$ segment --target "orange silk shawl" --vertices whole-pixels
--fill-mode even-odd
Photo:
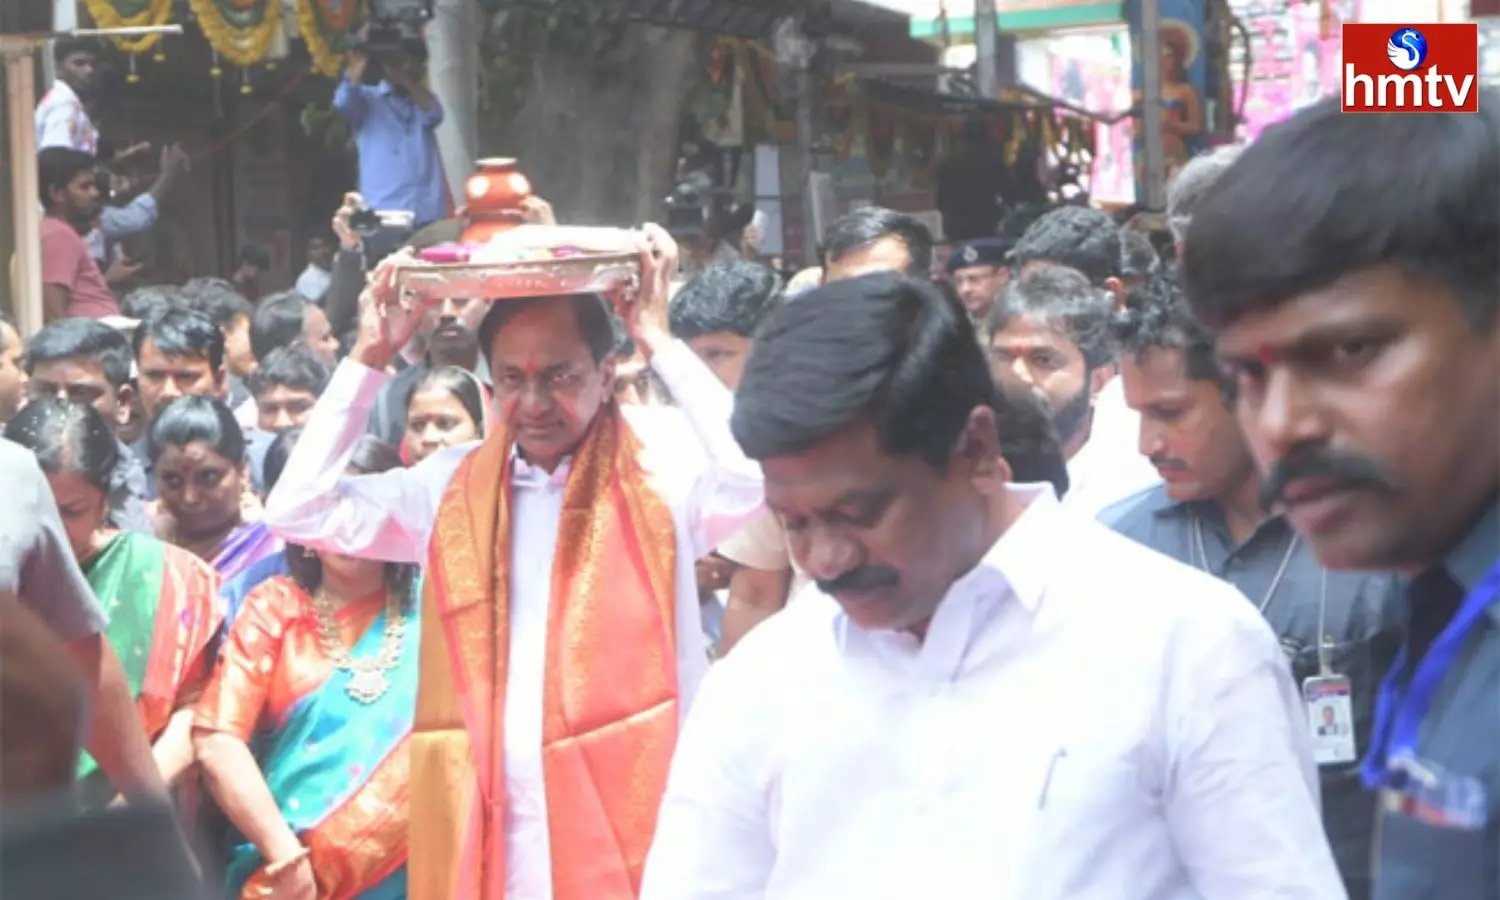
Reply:
[[[544,691],[543,764],[554,900],[625,900],[637,895],[677,735],[679,698],[675,629],[676,543],[671,511],[645,481],[638,440],[613,403],[603,409],[572,462],[563,497],[551,582]],[[419,691],[411,747],[410,897],[414,900],[504,900],[506,884],[504,714],[509,638],[512,442],[498,430],[462,462],[442,501],[431,541],[423,598]]]

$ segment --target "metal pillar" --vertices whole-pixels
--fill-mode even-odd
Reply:
[[[1152,209],[1162,209],[1165,205],[1165,162],[1162,135],[1162,122],[1160,62],[1161,45],[1160,36],[1161,12],[1160,0],[1139,0],[1141,7],[1139,39],[1139,63],[1142,67],[1142,114],[1141,118],[1144,182],[1146,206]]]
[[[995,0],[976,0],[974,17],[975,25],[975,41],[977,53],[977,82],[980,95],[986,99],[998,98],[999,88],[997,75],[998,29],[998,20]]]

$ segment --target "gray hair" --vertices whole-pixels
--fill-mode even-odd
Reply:
[[[1174,239],[1181,245],[1187,232],[1194,210],[1211,187],[1236,160],[1244,148],[1240,145],[1228,145],[1192,159],[1177,172],[1168,186],[1166,221]]]

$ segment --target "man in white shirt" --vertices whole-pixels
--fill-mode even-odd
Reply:
[[[1003,900],[1324,900],[1344,896],[1318,817],[1317,782],[1301,705],[1276,638],[1236,590],[1060,509],[1045,486],[1014,487],[998,448],[990,374],[968,318],[929,285],[880,274],[833,285],[773,313],[759,333],[735,401],[734,436],[764,470],[767,506],[781,516],[796,557],[819,587],[756,630],[708,676],[678,746],[641,900],[969,897]]]
[[[308,238],[306,246],[307,265],[295,282],[295,291],[315,303],[321,303],[331,283],[333,261],[337,243],[331,235],[317,233]]]
[[[1135,452],[1136,437],[1098,432],[1098,405],[1109,385],[1118,383],[1115,351],[1109,326],[1116,309],[1114,295],[1092,284],[1084,274],[1059,264],[1031,268],[1003,288],[986,321],[986,343],[997,377],[1002,371],[1015,376],[1046,398],[1068,462],[1070,488],[1063,505],[1090,518],[1103,508],[1160,481],[1156,474]],[[1130,463],[1118,452],[1121,446],[1130,451]]]
[[[1095,387],[1088,414],[1089,428],[1086,442],[1069,451],[1070,490],[1064,503],[1069,509],[1093,517],[1108,506],[1160,482],[1160,478],[1137,451],[1139,416],[1127,407],[1119,379],[1107,376]],[[1123,276],[1123,239],[1119,228],[1109,216],[1092,208],[1067,206],[1047,213],[1027,228],[1010,255],[1019,276],[1023,277],[1050,266],[1065,266],[1079,271],[1095,288],[1108,292],[1115,302],[1115,310],[1122,309],[1127,290]]]
[[[411,339],[425,310],[398,306],[391,260],[379,268],[367,293],[356,345],[319,401],[267,505],[266,521],[279,536],[318,551],[426,565],[420,679],[412,744],[410,896],[415,900],[634,900],[678,728],[707,669],[693,563],[761,511],[761,475],[730,434],[731,394],[687,347],[668,336],[667,295],[677,250],[663,230],[650,225],[636,246],[643,253],[642,295],[625,310],[630,336],[676,399],[676,407],[614,405],[614,331],[596,296],[496,301],[479,328],[495,384],[496,420],[484,443],[441,451],[411,469],[354,477],[342,474],[395,354]]]
[[[86,39],[64,38],[56,41],[53,49],[57,78],[37,105],[35,112],[36,147],[38,151],[47,147],[58,146],[67,147],[94,155],[98,154],[99,135],[85,107],[86,102],[94,98],[97,85],[97,45]]]

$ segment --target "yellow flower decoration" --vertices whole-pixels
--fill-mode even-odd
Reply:
[[[243,67],[248,67],[263,61],[277,33],[281,20],[279,0],[190,0],[190,4],[211,46],[231,63]]]
[[[105,29],[159,26],[168,24],[172,14],[172,0],[87,0],[86,4],[88,11],[99,27]],[[150,34],[135,38],[114,38],[115,43],[124,51],[131,54],[143,53],[155,46],[161,39],[162,34]]]

